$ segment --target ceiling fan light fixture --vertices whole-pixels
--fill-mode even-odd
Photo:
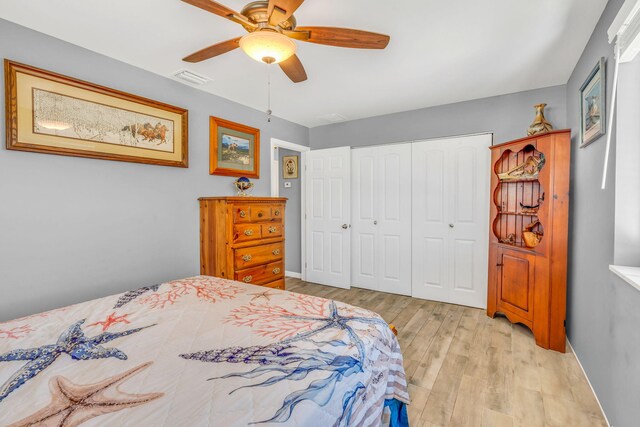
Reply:
[[[241,49],[249,56],[255,60],[261,62],[265,62],[269,64],[274,63],[279,63],[288,59],[296,53],[297,47],[296,43],[288,37],[275,31],[262,30],[247,34],[241,38],[239,44]]]

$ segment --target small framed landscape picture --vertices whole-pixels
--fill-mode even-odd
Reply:
[[[583,84],[580,89],[581,117],[581,134],[580,147],[582,148],[588,145],[606,133],[605,125],[606,121],[605,88],[606,88],[605,67],[605,59],[601,58],[598,63],[591,72]]]
[[[298,156],[293,156],[283,156],[283,166],[282,164],[283,172],[283,179],[298,179]]]
[[[259,178],[259,158],[260,148],[259,129],[228,121],[214,117],[210,117],[210,175],[218,175]]]

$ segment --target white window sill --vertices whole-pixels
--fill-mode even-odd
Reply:
[[[632,286],[638,290],[640,290],[640,267],[634,267],[622,266],[610,265],[609,268],[610,270]]]

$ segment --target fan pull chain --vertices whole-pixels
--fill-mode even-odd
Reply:
[[[272,113],[271,106],[271,90],[270,71],[271,67],[270,64],[267,64],[268,90],[268,108],[266,112],[267,113],[267,117],[269,124],[271,121],[271,117]]]

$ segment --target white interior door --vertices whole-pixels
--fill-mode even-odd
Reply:
[[[306,281],[349,289],[351,274],[350,264],[351,244],[349,223],[350,219],[350,183],[351,175],[350,146],[331,149],[313,150],[306,153],[306,234]]]
[[[352,263],[352,285],[385,292],[407,295],[411,293],[411,144],[390,145],[357,149],[352,151],[353,191],[352,208],[353,238]]]
[[[412,144],[412,212],[412,230],[413,234],[412,251],[412,295],[416,297],[485,308],[487,291],[488,227],[490,175],[490,154],[488,148],[493,140],[490,134],[420,142]]]

